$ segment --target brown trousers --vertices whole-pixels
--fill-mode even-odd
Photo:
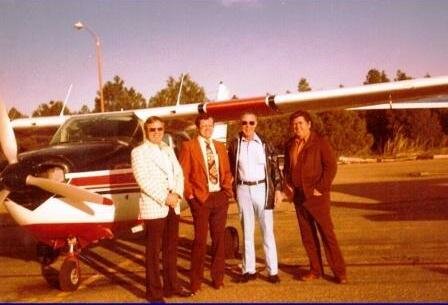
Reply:
[[[346,276],[346,266],[335,234],[330,212],[330,198],[328,193],[321,196],[314,196],[306,200],[303,190],[296,188],[294,191],[294,201],[297,219],[299,224],[302,242],[308,256],[310,264],[310,272],[316,275],[320,276],[324,273],[323,268],[322,258],[318,233],[319,232],[323,245],[327,261],[334,275],[339,278]]]
[[[178,238],[179,222],[180,216],[175,214],[174,208],[170,208],[167,217],[159,219],[144,220],[146,228],[147,237],[146,242],[146,295],[148,299],[162,299],[164,292],[174,292],[180,289],[178,282],[177,271],[177,252]],[[163,288],[160,279],[160,268],[159,257],[161,248],[162,250],[163,282]]]
[[[189,202],[194,224],[194,239],[191,254],[191,267],[190,282],[192,291],[196,291],[200,289],[203,279],[205,257],[207,248],[207,239],[208,229],[210,229],[210,234],[212,242],[211,249],[211,254],[212,258],[211,265],[211,277],[215,286],[223,283],[225,267],[225,251],[224,236],[228,207],[228,198],[222,190],[221,192],[210,193],[209,197],[203,204],[196,200],[192,200]]]

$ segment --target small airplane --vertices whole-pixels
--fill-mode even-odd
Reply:
[[[337,109],[356,109],[381,104],[393,109],[411,101],[411,108],[415,108],[421,101],[426,102],[417,107],[448,107],[448,77],[436,77],[329,90],[304,92],[295,94],[273,95],[241,99],[229,99],[213,102],[186,104],[164,107],[68,116],[31,118],[10,121],[4,104],[0,100],[0,142],[8,163],[0,174],[0,200],[17,223],[36,238],[44,276],[46,270],[57,265],[59,288],[64,291],[75,291],[81,282],[79,256],[83,248],[106,238],[114,238],[120,231],[133,229],[140,223],[138,203],[140,191],[132,173],[130,155],[132,149],[141,143],[144,137],[143,122],[150,116],[159,116],[170,122],[177,122],[175,129],[167,131],[164,141],[176,149],[180,146],[180,142],[189,138],[181,126],[186,126],[200,113],[208,113],[221,122],[238,118],[244,111],[250,111],[262,116],[291,112],[300,109],[311,111],[323,111]],[[14,129],[34,127],[60,126],[47,147],[19,154]]]

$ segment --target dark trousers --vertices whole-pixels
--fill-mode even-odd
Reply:
[[[319,276],[323,274],[323,267],[321,251],[318,232],[321,238],[328,264],[335,276],[339,278],[346,276],[346,266],[339,246],[336,237],[330,213],[330,198],[328,193],[321,196],[312,196],[312,198],[306,199],[302,189],[295,189],[294,194],[294,201],[297,219],[299,224],[302,242],[308,256],[310,264],[310,272]]]
[[[169,212],[166,218],[145,220],[146,232],[147,236],[146,243],[146,294],[148,299],[162,299],[164,292],[173,292],[179,290],[177,274],[177,256],[178,234],[180,216],[175,214],[174,208],[169,208]],[[160,268],[159,257],[161,248],[162,250],[163,280],[163,288],[160,277]]]
[[[200,289],[203,279],[205,255],[207,248],[207,239],[208,229],[210,229],[210,234],[212,242],[211,251],[212,260],[211,265],[211,277],[215,286],[223,283],[225,267],[225,251],[224,236],[228,207],[228,199],[224,192],[222,192],[211,193],[205,203],[202,204],[195,200],[190,201],[190,208],[192,213],[194,226],[194,238],[191,256],[191,274],[190,276],[191,290],[196,291]]]

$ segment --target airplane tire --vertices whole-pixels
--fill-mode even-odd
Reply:
[[[64,260],[59,273],[59,286],[62,291],[73,291],[77,290],[80,284],[81,280],[81,274],[78,262],[74,258],[69,258]]]
[[[231,259],[238,258],[239,254],[239,237],[238,232],[236,228],[231,226],[227,226],[225,229],[224,243],[225,245],[225,258],[227,259]]]

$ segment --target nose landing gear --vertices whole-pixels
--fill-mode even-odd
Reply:
[[[81,282],[81,273],[78,255],[79,254],[76,248],[77,239],[74,237],[67,238],[67,252],[60,255],[61,250],[56,250],[45,244],[40,243],[37,245],[38,249],[38,257],[42,264],[41,268],[42,274],[48,283],[52,286],[58,288],[63,291],[73,291],[77,290]]]

